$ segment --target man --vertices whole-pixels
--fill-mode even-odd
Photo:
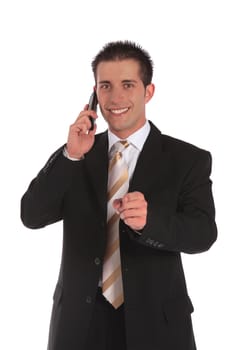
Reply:
[[[152,98],[154,91],[152,80],[153,65],[148,53],[136,44],[127,41],[108,43],[97,55],[92,63],[95,80],[95,89],[102,114],[108,125],[109,131],[96,135],[96,125],[92,131],[90,117],[97,119],[97,113],[86,106],[70,129],[66,145],[54,153],[31,184],[22,199],[21,216],[24,224],[30,228],[39,228],[63,219],[64,229],[62,262],[58,281],[55,291],[48,350],[88,350],[93,349],[110,350],[196,350],[192,327],[191,316],[193,307],[187,291],[180,253],[199,253],[209,249],[216,239],[215,213],[210,181],[211,161],[210,153],[187,143],[162,134],[153,124],[146,119],[145,105]]]

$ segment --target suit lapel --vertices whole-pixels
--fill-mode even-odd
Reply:
[[[107,132],[105,132],[96,136],[95,144],[91,150],[86,154],[85,159],[86,173],[89,180],[90,184],[93,189],[93,194],[97,197],[98,206],[101,210],[106,216],[107,200],[107,189],[108,167],[108,143]]]
[[[167,178],[169,175],[169,163],[170,154],[163,150],[162,140],[162,136],[160,131],[151,123],[151,130],[140,154],[137,163],[132,180],[131,181],[129,191],[139,191],[143,193],[147,199],[153,194],[152,189],[154,190],[158,189],[158,192],[167,182]]]
[[[135,170],[130,184],[129,191],[139,191],[143,193],[147,199],[153,194],[155,190],[159,192],[168,182],[168,178],[170,174],[169,166],[170,162],[170,154],[163,149],[161,132],[151,123],[151,129],[143,148],[139,156]],[[98,205],[102,213],[106,216],[107,200],[108,163],[108,141],[107,132],[97,135],[94,147],[86,155],[85,159],[86,173],[89,180],[90,184],[93,189],[93,193],[96,197]],[[153,192],[151,191],[153,187]]]

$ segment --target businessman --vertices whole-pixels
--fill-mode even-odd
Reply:
[[[149,54],[137,44],[128,41],[107,43],[91,62],[95,81],[95,90],[101,113],[108,125],[107,132],[96,134],[96,124],[91,128],[91,118],[96,121],[98,117],[96,111],[85,107],[69,130],[67,143],[54,153],[30,185],[21,202],[21,219],[27,227],[36,229],[63,219],[63,249],[61,267],[55,291],[48,346],[48,350],[196,350],[191,317],[193,306],[187,290],[180,253],[199,253],[208,250],[216,239],[215,211],[211,188],[211,156],[209,152],[180,140],[162,134],[146,116],[146,104],[153,98],[154,86],[152,82],[153,64]]]

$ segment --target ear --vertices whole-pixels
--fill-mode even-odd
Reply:
[[[155,85],[151,83],[152,84],[147,85],[145,91],[145,103],[149,102],[152,97],[153,97],[155,89]]]

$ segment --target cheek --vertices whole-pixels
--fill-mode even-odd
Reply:
[[[102,108],[103,110],[105,106],[106,107],[108,103],[108,98],[107,96],[99,95],[98,98],[98,102],[99,104]]]
[[[145,106],[145,102],[144,98],[142,98],[141,96],[139,97],[138,98],[134,100],[134,107],[138,112],[142,112],[140,111],[144,110]]]

